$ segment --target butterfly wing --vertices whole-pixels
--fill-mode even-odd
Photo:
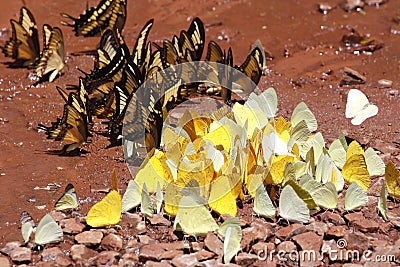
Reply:
[[[349,183],[357,182],[359,186],[360,185],[365,191],[369,188],[371,182],[370,177],[365,160],[364,156],[360,154],[354,154],[348,159],[347,159],[345,164],[342,170],[342,172],[344,179]]]
[[[141,31],[136,41],[135,45],[133,49],[132,56],[133,62],[139,67],[145,63],[146,63],[145,59],[147,58],[146,56],[148,52],[148,48],[151,50],[151,47],[147,47],[147,39],[151,29],[154,22],[153,18],[152,20],[151,18],[145,25]]]
[[[22,66],[28,66],[35,63],[39,57],[40,51],[37,26],[34,18],[31,12],[26,7],[22,7],[20,11],[20,18],[19,22],[14,20],[10,20],[12,28],[12,36],[9,41],[7,41],[4,47],[1,47],[3,52],[5,56],[10,57],[16,60],[16,65],[22,64]]]
[[[384,219],[384,220],[388,220],[387,213],[387,194],[386,185],[385,181],[383,181],[380,192],[380,195],[378,199],[378,206],[377,206],[379,211]]]
[[[79,205],[79,200],[78,200],[74,186],[72,184],[68,184],[63,195],[62,195],[56,203],[55,205],[55,209],[58,210],[64,210],[77,208]]]
[[[56,27],[52,28],[48,25],[46,23],[43,27],[44,35],[44,48],[41,54],[40,60],[38,65],[36,68],[36,75],[41,78],[50,72],[49,81],[52,82],[59,72],[63,69],[64,65],[64,44],[62,32],[60,28]]]
[[[61,17],[67,18],[73,20],[73,23],[69,23],[64,21],[61,22],[63,25],[73,27],[76,36],[85,36],[83,37],[99,36],[107,29],[117,29],[121,32],[124,26],[126,19],[126,10],[127,0],[102,0],[97,7],[93,7],[87,10],[77,18],[75,18],[65,13],[61,13]]]
[[[112,190],[101,200],[92,206],[87,215],[86,221],[89,226],[96,227],[102,227],[106,226],[115,225],[120,222],[120,217],[122,209],[122,202],[120,194],[116,190]]]
[[[385,180],[387,188],[389,195],[399,198],[400,198],[400,172],[392,161],[389,160],[388,164],[386,165],[385,174]]]
[[[122,201],[122,213],[124,213],[132,209],[140,204],[141,200],[141,194],[140,189],[136,181],[132,180],[128,182],[128,184],[127,188],[123,196]]]
[[[271,218],[275,216],[276,211],[269,196],[265,189],[263,184],[260,184],[256,190],[256,192],[254,200],[254,205],[253,209],[257,214],[262,216],[266,218]]]
[[[21,233],[23,237],[25,243],[29,242],[30,237],[32,233],[36,230],[36,226],[32,218],[27,211],[23,211],[20,218],[21,228]]]
[[[368,99],[365,94],[361,91],[357,89],[351,89],[348,94],[345,114],[346,118],[353,118],[357,116],[369,103]],[[359,119],[358,119],[354,122],[358,122]]]
[[[355,182],[351,183],[346,192],[344,206],[345,210],[353,210],[361,207],[367,204],[368,200],[367,192],[358,184],[358,183]]]
[[[38,225],[35,235],[35,243],[39,245],[42,245],[52,243],[57,243],[61,241],[63,237],[63,233],[61,228],[60,226],[53,218],[50,214],[46,214],[41,220]]]
[[[378,111],[379,111],[378,106],[371,104],[367,104],[362,110],[357,113],[355,117],[351,120],[351,123],[354,125],[359,125],[367,119],[376,115],[377,115]]]
[[[240,250],[241,246],[242,232],[240,226],[238,227],[228,227],[226,231],[223,250],[224,252],[224,262],[225,264],[229,263],[232,259]]]
[[[289,184],[282,189],[279,201],[279,213],[281,217],[288,220],[288,221],[304,223],[308,222],[310,218],[309,211],[306,204],[297,194],[293,188]]]

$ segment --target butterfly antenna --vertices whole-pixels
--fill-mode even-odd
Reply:
[[[89,74],[87,73],[78,67],[75,68],[82,73],[82,74],[87,75]]]
[[[26,4],[25,0],[22,0],[23,7],[24,6],[26,6]]]

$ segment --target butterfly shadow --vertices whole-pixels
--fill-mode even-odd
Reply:
[[[81,148],[77,148],[73,150],[69,151],[67,151],[67,149],[69,145],[65,145],[61,150],[49,150],[45,152],[46,154],[51,155],[57,155],[63,157],[71,157],[82,156],[82,155],[90,153],[90,152],[86,150]]]
[[[47,74],[42,77],[37,81],[29,86],[27,87],[30,88],[35,87],[45,82],[49,82],[49,78],[51,74],[51,72]],[[65,74],[63,73],[58,73],[57,76],[59,78],[60,78]]]
[[[15,69],[21,69],[25,68],[30,69],[34,69],[35,67],[34,63],[26,64],[28,65],[24,64],[27,62],[24,60],[17,60],[13,62],[0,62],[4,65],[8,67],[6,68]]]

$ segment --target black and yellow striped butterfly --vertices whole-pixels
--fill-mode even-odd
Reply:
[[[38,128],[45,131],[48,139],[53,139],[56,141],[62,141],[73,142],[64,146],[61,152],[67,153],[71,152],[91,142],[87,138],[91,136],[88,129],[88,120],[87,116],[83,113],[79,112],[74,106],[75,98],[73,94],[69,94],[68,103],[64,105],[64,110],[62,118],[57,118],[57,122],[52,122],[52,125],[48,127],[42,124],[38,124]]]
[[[210,62],[211,66],[213,66],[213,70],[209,74],[209,80],[213,82],[217,82],[222,86],[215,88],[220,92],[223,99],[225,103],[230,104],[231,102],[232,79],[233,79],[230,67],[233,67],[233,61],[232,50],[233,49],[229,48],[227,54],[226,51],[222,51],[221,47],[214,41],[210,41],[207,48],[206,61]],[[213,64],[213,62],[221,64],[228,66],[226,67],[220,66],[222,65]]]
[[[185,62],[198,61],[201,59],[204,48],[205,36],[204,30],[204,26],[202,22],[199,18],[195,18],[191,23],[189,27],[188,31],[182,30],[179,38],[175,35],[173,36],[172,41],[167,40],[163,40],[162,55],[164,62],[164,69],[172,65],[183,63]]]
[[[53,28],[48,24],[43,25],[44,41],[44,45],[43,50],[40,57],[40,60],[36,68],[36,74],[39,78],[43,78],[45,75],[49,75],[49,81],[52,82],[61,71],[64,67],[64,44],[62,32],[60,28],[56,27]]]
[[[25,6],[20,9],[20,18],[18,22],[13,19],[10,20],[12,28],[12,37],[7,41],[5,45],[1,47],[2,51],[6,57],[11,57],[16,61],[10,65],[17,67],[34,65],[39,58],[40,50],[37,25],[34,18],[32,14]]]
[[[250,52],[244,62],[239,66],[235,66],[236,68],[242,72],[253,81],[256,85],[258,84],[263,72],[264,58],[265,57],[259,47],[255,46]]]
[[[145,72],[146,74],[148,69],[148,65],[150,62],[151,52],[152,54],[151,42],[148,42],[147,39],[151,29],[154,22],[153,18],[152,20],[151,18],[145,25],[140,32],[139,35],[136,40],[132,53],[132,57],[133,63],[135,63],[138,67],[142,75],[143,78],[145,74]]]
[[[126,20],[126,12],[127,0],[102,0],[97,7],[93,7],[87,10],[77,18],[75,18],[65,13],[61,13],[61,16],[69,19],[73,20],[73,23],[69,23],[64,21],[61,22],[62,25],[73,27],[76,36],[85,36],[83,37],[100,36],[107,29],[112,29],[119,30],[121,33]]]
[[[59,93],[67,105],[69,102],[76,110],[84,116],[88,118],[88,123],[90,128],[91,127],[93,123],[92,121],[91,112],[89,105],[89,101],[88,94],[85,88],[82,78],[79,78],[79,84],[77,93],[72,92],[68,94],[62,89],[61,88],[57,86],[56,88]]]
[[[102,36],[100,43],[100,48],[105,48],[100,50],[99,57],[98,55],[97,63],[92,71],[83,78],[84,83],[90,95],[99,86],[113,81],[108,88],[110,91],[113,87],[113,83],[117,82],[122,78],[122,73],[127,69],[127,65],[133,65],[129,50],[122,37],[119,31],[107,30]],[[139,78],[141,73],[136,73],[138,71],[136,67],[134,71]],[[104,91],[104,88],[100,89]]]

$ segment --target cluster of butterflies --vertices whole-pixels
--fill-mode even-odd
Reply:
[[[341,135],[327,149],[322,134],[317,131],[317,121],[309,108],[302,102],[295,108],[289,121],[281,117],[275,118],[277,110],[277,96],[274,88],[270,88],[259,95],[252,93],[244,104],[235,103],[231,111],[225,106],[209,115],[198,116],[195,112],[186,111],[177,126],[165,125],[160,142],[165,149],[155,151],[153,156],[144,162],[134,179],[129,182],[122,197],[118,189],[115,171],[112,176],[112,190],[101,200],[93,205],[87,214],[86,223],[92,227],[104,227],[118,224],[121,219],[121,214],[134,211],[140,206],[140,211],[144,217],[150,218],[155,213],[165,213],[174,217],[174,228],[192,236],[201,236],[211,231],[216,231],[224,240],[224,263],[229,262],[240,249],[241,233],[239,218],[235,217],[237,212],[237,201],[243,201],[248,194],[254,201],[254,213],[265,218],[275,218],[277,214],[276,205],[280,217],[291,222],[307,223],[310,219],[310,210],[338,208],[339,193],[345,189],[343,209],[347,211],[358,209],[367,204],[368,200],[367,191],[371,183],[371,177],[385,176],[378,201],[378,209],[384,220],[390,220],[387,210],[387,195],[400,199],[400,171],[390,160],[386,166],[372,148],[364,150],[358,142]],[[68,185],[64,194],[56,204],[56,209],[74,209],[78,207],[79,201],[72,186]],[[211,211],[220,214],[229,214],[233,217],[219,226],[212,215]],[[49,227],[48,234],[56,239],[58,231],[56,224],[52,223]]]
[[[62,241],[63,236],[63,232],[60,225],[53,218],[50,213],[46,214],[40,221],[37,227],[34,221],[27,211],[23,211],[20,218],[22,236],[25,243],[29,243],[32,233],[35,233],[34,239],[34,243],[39,246],[42,246],[51,243],[57,243]],[[68,184],[65,189],[64,193],[58,200],[55,205],[55,210],[59,211],[76,209],[79,205],[79,201],[74,187],[72,184]]]
[[[371,177],[385,176],[378,202],[378,208],[383,218],[388,220],[386,202],[387,194],[396,198],[400,197],[400,172],[391,161],[386,165],[372,148],[364,150],[359,143],[342,135],[326,148],[322,133],[314,133],[317,129],[317,121],[305,103],[301,103],[294,109],[290,122],[281,117],[275,119],[277,108],[277,99],[275,91],[271,88],[260,95],[251,94],[247,102],[243,105],[236,103],[231,111],[224,109],[219,110],[209,116],[186,113],[178,127],[166,127],[163,132],[162,140],[164,151],[158,151],[143,165],[133,180],[129,182],[127,190],[122,199],[122,210],[125,211],[140,204],[140,189],[146,187],[146,193],[154,194],[157,201],[164,200],[164,210],[167,214],[175,217],[175,226],[181,226],[184,232],[190,235],[201,235],[213,230],[214,224],[208,219],[209,209],[218,214],[228,214],[235,216],[237,212],[236,202],[248,193],[254,200],[254,212],[262,217],[271,218],[276,217],[276,208],[274,202],[279,194],[279,217],[292,222],[307,223],[310,218],[310,210],[327,209],[338,209],[339,193],[348,185],[344,195],[344,206],[339,208],[348,211],[358,209],[368,203],[367,191],[371,183]],[[188,214],[193,206],[204,211]],[[204,222],[200,227],[198,222]]]
[[[12,36],[1,49],[5,56],[13,58],[15,61],[9,65],[12,67],[22,67],[35,68],[35,75],[41,79],[45,79],[47,77],[50,82],[52,82],[64,67],[64,46],[63,35],[61,29],[57,27],[52,27],[47,24],[43,24],[43,47],[42,51],[40,51],[38,30],[35,20],[31,12],[25,7],[20,8],[20,17],[19,22],[13,19],[10,20],[12,28]]]
[[[139,34],[132,52],[130,52],[121,34],[126,20],[126,0],[102,0],[97,7],[92,7],[76,18],[62,12],[63,17],[72,19],[73,23],[62,21],[62,25],[71,26],[77,36],[101,36],[97,51],[94,69],[80,78],[78,86],[68,86],[76,91],[69,94],[60,88],[56,88],[65,101],[63,116],[49,126],[39,125],[39,129],[44,130],[48,138],[60,141],[73,142],[63,147],[62,152],[69,153],[89,143],[91,134],[92,116],[108,120],[107,134],[112,144],[118,144],[125,115],[131,116],[128,138],[137,139],[137,135],[145,135],[147,151],[159,147],[162,125],[167,113],[182,101],[188,98],[192,92],[199,93],[198,84],[187,84],[191,77],[181,73],[175,73],[173,77],[163,77],[160,71],[182,63],[201,61],[205,44],[204,25],[198,17],[193,20],[187,31],[181,30],[179,37],[175,35],[171,40],[164,40],[161,46],[147,40],[154,21],[148,21]],[[39,57],[39,51],[37,27],[32,14],[26,7],[22,7],[19,23],[11,19],[13,35],[3,48],[5,55],[14,58],[16,66],[36,66],[36,74],[40,77],[47,75],[52,82],[64,66],[64,46],[61,29],[44,25],[44,49]],[[251,79],[254,84],[258,84],[265,64],[264,50],[258,41],[242,65],[234,66],[231,48],[226,54],[215,41],[209,41],[205,61],[220,63],[237,69]],[[138,89],[144,82],[157,74],[156,85],[149,93]],[[226,103],[230,103],[231,93],[226,87],[219,91]],[[138,125],[146,125],[145,133],[138,133]]]

